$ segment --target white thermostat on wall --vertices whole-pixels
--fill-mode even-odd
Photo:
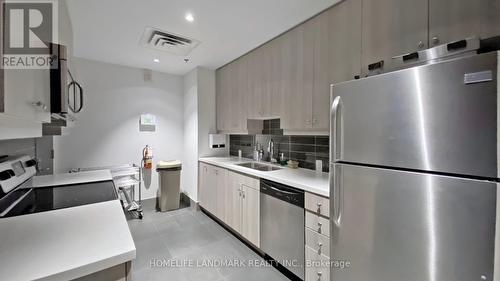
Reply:
[[[212,148],[224,148],[226,145],[226,135],[220,134],[209,134],[209,147]]]
[[[140,131],[155,131],[156,123],[156,119],[155,115],[147,113],[145,114],[141,114],[140,119]]]
[[[154,115],[152,114],[141,114],[140,123],[142,125],[148,125],[152,126],[156,125],[156,119]]]

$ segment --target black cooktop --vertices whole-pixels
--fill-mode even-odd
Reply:
[[[8,210],[2,217],[9,217],[60,209],[78,206],[113,200],[118,198],[113,181],[102,181],[100,182],[84,183],[69,185],[56,186],[32,188],[24,188],[13,191],[9,196],[9,200],[14,207],[3,206],[4,210],[0,208],[0,212],[4,212]],[[14,205],[16,201],[20,202]]]

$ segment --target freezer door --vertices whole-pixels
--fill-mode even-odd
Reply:
[[[333,164],[330,168],[332,172],[332,181],[331,196],[333,205],[331,217],[331,280],[340,281],[454,281],[493,280],[496,195],[497,184],[492,182],[426,174],[373,168],[358,166]]]
[[[399,71],[339,84],[332,86],[332,118],[331,159],[339,161],[449,173],[493,178],[497,177],[497,53],[488,53]]]

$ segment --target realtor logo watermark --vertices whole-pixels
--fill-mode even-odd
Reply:
[[[58,5],[57,0],[34,0],[30,1],[12,0],[5,0],[1,2],[4,16],[4,28],[3,54],[1,67],[5,69],[42,69],[57,68],[57,57],[51,54],[51,42],[58,42]]]

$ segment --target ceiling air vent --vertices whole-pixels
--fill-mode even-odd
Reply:
[[[166,52],[181,56],[185,56],[189,54],[193,49],[199,45],[200,41],[194,39],[179,35],[163,31],[149,27],[146,27],[145,31],[141,40],[142,45],[149,48]]]

